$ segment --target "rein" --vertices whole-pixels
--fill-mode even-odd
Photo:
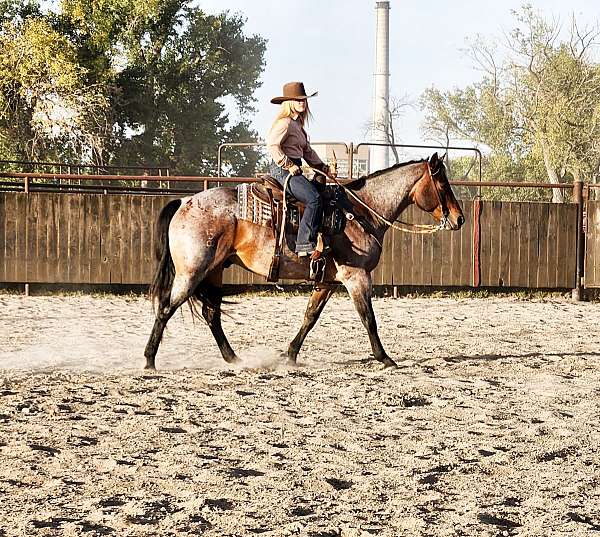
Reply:
[[[333,177],[329,177],[321,171],[311,167],[312,171],[330,178],[348,194],[375,216],[390,227],[403,232],[415,234],[432,234],[444,229],[447,222],[447,213],[442,204],[440,194],[433,178],[428,161],[427,164],[429,173],[437,195],[439,204],[444,212],[444,216],[438,225],[426,224],[413,224],[400,221],[397,222],[409,228],[402,227],[388,220],[372,208],[355,194],[353,191],[347,188]]]

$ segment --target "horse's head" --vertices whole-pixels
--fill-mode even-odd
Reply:
[[[441,224],[445,229],[458,230],[464,224],[465,220],[461,207],[455,197],[447,177],[443,160],[435,152],[430,159],[424,162],[425,168],[423,175],[415,184],[410,194],[411,200],[421,209],[432,214],[433,218]]]

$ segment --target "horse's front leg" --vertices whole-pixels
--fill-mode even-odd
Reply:
[[[363,324],[367,330],[373,352],[375,359],[383,363],[385,367],[397,367],[397,364],[388,356],[383,347],[378,334],[376,322],[371,300],[372,292],[372,280],[370,274],[362,269],[353,269],[347,271],[342,280],[352,299]]]
[[[315,289],[310,298],[305,314],[303,324],[295,338],[290,344],[288,350],[288,363],[295,364],[301,347],[307,335],[316,323],[328,300],[335,290],[337,286]]]

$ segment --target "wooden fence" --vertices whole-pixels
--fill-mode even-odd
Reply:
[[[0,196],[0,282],[96,284],[148,284],[154,269],[154,224],[161,209],[172,196],[164,196],[2,192]],[[441,232],[434,235],[415,235],[391,230],[385,235],[383,258],[373,275],[375,285],[414,286],[470,286],[546,288],[574,288],[576,279],[577,205],[571,204],[496,202],[464,202],[463,207],[467,223],[460,232]],[[589,202],[586,267],[586,286],[600,287],[600,269],[595,261],[600,250],[600,202]],[[226,271],[225,282],[235,284],[264,284],[265,279],[233,266]],[[412,207],[402,215],[406,222],[431,223],[430,216]]]
[[[587,221],[585,257],[585,286],[589,288],[600,288],[600,201],[587,201]]]

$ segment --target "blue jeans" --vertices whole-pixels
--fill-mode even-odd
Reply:
[[[305,205],[304,213],[300,222],[296,243],[296,253],[306,252],[310,253],[314,251],[316,247],[317,234],[321,223],[322,215],[322,199],[316,187],[307,178],[302,175],[291,176],[288,182],[287,193]],[[283,186],[288,175],[288,171],[272,163],[271,166],[271,175]]]

